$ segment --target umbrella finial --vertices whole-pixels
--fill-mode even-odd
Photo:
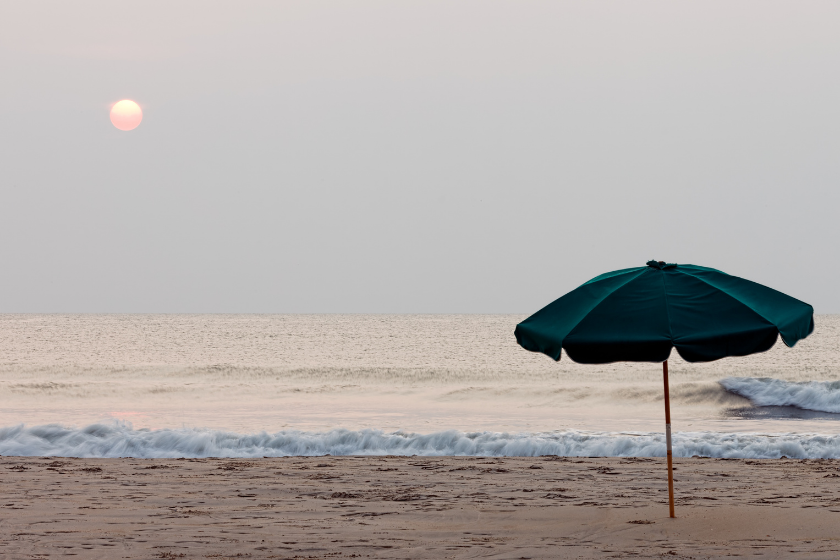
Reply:
[[[651,260],[646,263],[647,266],[661,270],[669,268],[673,268],[678,265],[675,263],[669,263],[662,261]]]

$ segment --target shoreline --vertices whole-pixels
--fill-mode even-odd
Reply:
[[[653,432],[626,431],[610,432],[567,429],[548,432],[466,432],[455,430],[421,433],[366,428],[359,430],[337,429],[315,432],[284,430],[277,432],[238,433],[220,430],[195,428],[135,429],[128,423],[110,422],[78,428],[55,424],[35,426],[20,425],[0,428],[0,455],[26,457],[133,458],[161,459],[182,457],[195,458],[228,458],[247,459],[277,457],[359,456],[484,457],[535,457],[553,455],[571,457],[665,457],[665,434],[660,430]],[[840,435],[827,433],[778,433],[687,431],[673,431],[674,457],[735,458],[758,460],[787,457],[795,459],[840,459]]]
[[[805,553],[810,558],[838,558],[840,547],[836,529],[840,521],[840,460],[675,458],[676,519],[668,519],[665,461],[660,458],[472,457],[332,456],[249,459],[90,459],[0,456],[4,496],[0,508],[0,556],[11,558],[51,558],[72,553],[77,558],[339,558],[358,556],[376,558],[437,558],[452,557],[546,558],[659,557],[709,558],[733,554],[785,558]]]

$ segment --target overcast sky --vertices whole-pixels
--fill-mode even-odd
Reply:
[[[707,265],[769,285],[814,305],[818,313],[840,313],[840,2],[708,1],[423,1],[148,2],[3,2],[0,6],[0,312],[507,312],[528,314],[599,273],[660,260]],[[126,97],[142,105],[145,119],[137,129],[122,133],[109,123],[109,105]]]

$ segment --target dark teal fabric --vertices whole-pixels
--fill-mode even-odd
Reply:
[[[681,357],[690,362],[705,362],[729,356],[742,356],[771,349],[779,335],[790,348],[814,330],[813,308],[805,303],[765,286],[706,267],[649,261],[648,266],[610,272],[594,278],[545,307],[518,325],[515,331],[517,342],[525,349],[546,354],[556,360],[560,359],[562,347],[573,361],[584,363],[606,363],[618,361],[662,362],[668,358],[672,348],[676,348]]]

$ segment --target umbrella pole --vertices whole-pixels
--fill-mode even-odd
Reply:
[[[663,363],[664,393],[666,429],[667,458],[668,474],[668,485],[669,499],[670,517],[675,518],[674,503],[674,492],[673,475],[672,452],[671,426],[670,413],[669,385],[668,376],[668,363],[666,359]]]

